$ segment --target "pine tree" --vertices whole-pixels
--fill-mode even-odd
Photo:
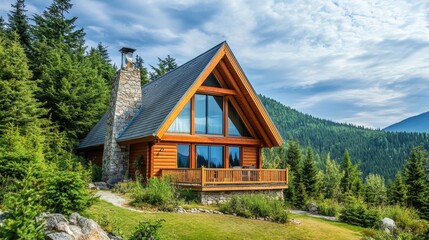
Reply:
[[[76,29],[75,23],[78,17],[66,18],[66,14],[68,14],[72,7],[70,0],[54,0],[52,4],[40,15],[35,15],[34,18],[35,25],[33,29],[33,34],[38,42],[42,42],[46,41],[49,46],[63,46],[65,51],[83,51],[84,39],[85,34],[83,29],[74,30]]]
[[[394,181],[392,185],[391,192],[391,201],[395,204],[402,205],[400,206],[405,206],[406,201],[407,197],[407,191],[405,183],[403,178],[401,172],[397,172]]]
[[[4,34],[5,30],[5,22],[2,16],[0,16],[0,36],[2,36]]]
[[[4,39],[0,35],[0,121],[0,135],[9,125],[20,126],[22,130],[24,130],[31,125],[36,125],[40,124],[39,118],[45,112],[41,109],[41,105],[34,97],[34,91],[36,90],[36,86],[34,82],[30,80],[32,75],[28,68],[26,55],[18,42],[18,37],[16,34],[12,34],[12,40]]]
[[[153,71],[149,73],[149,77],[150,81],[156,79],[161,76],[170,71],[178,67],[177,66],[176,60],[168,55],[167,56],[165,59],[158,58],[158,63],[156,67],[151,65],[150,66],[152,70]]]
[[[136,55],[136,59],[134,65],[135,68],[140,70],[141,84],[142,86],[150,81],[150,79],[148,77],[148,71],[146,67],[144,67],[144,61],[140,56]]]
[[[374,206],[378,206],[384,204],[386,200],[386,191],[385,182],[383,177],[377,174],[369,174],[365,179],[365,201],[370,204]]]
[[[97,73],[97,69],[93,68],[90,58],[82,58],[77,54],[71,55],[62,50],[62,47],[47,53],[50,58],[43,67],[45,70],[40,77],[40,87],[39,98],[44,102],[47,109],[49,109],[49,115],[52,121],[58,125],[60,130],[65,132],[68,139],[74,144],[85,135],[107,109],[108,97],[108,89],[104,79]]]
[[[295,173],[298,168],[299,163],[300,165],[301,159],[301,152],[299,144],[297,141],[291,141],[288,143],[289,147],[286,154],[286,158],[287,164],[289,167],[290,172],[294,171]]]
[[[308,146],[306,150],[306,156],[303,162],[302,175],[304,185],[308,196],[314,197],[317,195],[318,191],[317,186],[317,182],[318,178],[317,177],[318,172],[314,158],[314,154],[312,148]]]
[[[17,0],[15,4],[11,4],[12,9],[8,15],[8,30],[11,32],[15,32],[19,37],[19,41],[21,45],[24,49],[27,55],[30,53],[31,47],[30,28],[26,14],[25,4],[25,0]]]
[[[107,48],[100,43],[99,43],[96,48],[91,48],[88,55],[89,61],[92,67],[93,68],[97,70],[99,76],[100,75],[105,81],[106,85],[110,87],[112,86],[115,73],[115,70],[111,64],[110,65],[111,60],[108,55]]]
[[[426,156],[426,151],[420,147],[416,147],[411,150],[409,158],[405,166],[405,170],[404,174],[405,178],[405,183],[407,187],[407,202],[408,206],[413,207],[420,211],[425,207],[427,201],[427,177],[425,172]]]
[[[353,166],[348,152],[346,149],[341,165],[342,177],[340,182],[340,186],[342,194],[346,194],[351,191],[352,187],[353,179]]]
[[[340,184],[341,176],[340,167],[336,162],[331,160],[330,158],[330,154],[328,153],[325,164],[325,171],[323,176],[322,185],[322,193],[324,193],[325,198],[331,199],[334,198],[339,198],[340,192]]]
[[[305,187],[304,180],[302,172],[302,167],[298,164],[298,168],[295,172],[294,178],[295,182],[292,182],[294,191],[293,202],[294,206],[299,208],[304,209],[308,198],[307,192]]]

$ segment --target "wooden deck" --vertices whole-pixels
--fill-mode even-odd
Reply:
[[[288,187],[288,169],[247,169],[249,168],[233,169],[206,168],[182,169],[162,169],[162,176],[171,175],[176,185],[182,187],[190,188],[201,191],[227,191],[250,190],[284,189]]]

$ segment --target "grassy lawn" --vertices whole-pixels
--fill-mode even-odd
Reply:
[[[131,234],[140,220],[147,219],[165,219],[163,226],[160,230],[160,235],[161,239],[315,239],[319,240],[330,239],[360,239],[360,228],[341,223],[335,223],[325,220],[304,216],[292,215],[290,216],[302,224],[281,224],[226,215],[196,214],[189,214],[167,213],[163,212],[155,213],[141,213],[117,207],[104,201],[99,201],[91,207],[84,214],[96,220],[103,216],[109,220],[113,225],[120,229],[124,236],[127,237]]]

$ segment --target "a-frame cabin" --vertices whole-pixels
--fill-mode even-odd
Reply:
[[[79,151],[84,152],[87,159],[98,165],[103,166],[103,179],[112,183],[122,180],[126,176],[134,177],[136,171],[148,178],[165,175],[172,175],[177,185],[203,191],[281,190],[287,187],[287,169],[262,169],[262,148],[267,147],[279,146],[284,142],[226,42],[223,42],[172,71],[141,87],[139,83],[140,79],[138,70],[127,68],[119,70],[114,84],[109,112],[105,114],[78,147]]]

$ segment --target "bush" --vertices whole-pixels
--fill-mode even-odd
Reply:
[[[66,214],[71,214],[72,212],[81,211],[90,206],[94,198],[88,191],[86,185],[85,176],[82,176],[79,172],[69,171],[63,170],[65,171],[57,171],[47,176],[46,183],[46,189],[43,194],[43,201],[48,210],[52,212]]]
[[[285,223],[288,218],[287,212],[284,207],[283,201],[266,196],[261,194],[255,195],[248,195],[234,196],[226,203],[220,206],[220,210],[223,212],[232,214],[233,213],[243,217],[250,218],[272,218],[276,222]]]
[[[382,208],[382,216],[390,218],[394,220],[396,224],[400,231],[405,232],[409,232],[416,235],[418,234],[422,234],[429,229],[429,225],[428,221],[423,220],[419,219],[419,215],[417,211],[413,209],[402,207],[397,205],[395,206],[387,206]]]
[[[148,204],[159,207],[164,210],[172,210],[172,206],[176,205],[175,197],[175,193],[171,178],[167,177],[161,178],[156,178],[156,177],[148,180],[146,187],[143,187],[139,182],[136,186],[131,196],[132,204],[136,206],[140,206],[146,204]]]
[[[153,221],[149,220],[140,221],[136,229],[133,233],[129,239],[132,240],[155,240],[159,239],[158,234],[158,229],[162,227],[162,222],[166,221],[163,219]]]
[[[338,216],[343,207],[335,200],[331,199],[324,199],[324,200],[320,202],[316,202],[319,208],[319,214],[327,216],[339,217]]]
[[[128,181],[124,182],[119,182],[115,184],[113,189],[111,190],[114,192],[124,194],[129,193],[133,193],[136,189],[137,188],[141,187],[140,183],[135,181]]]
[[[92,183],[93,182],[97,182],[102,180],[102,168],[100,166],[92,164],[90,164],[91,176]]]
[[[367,208],[366,204],[361,200],[355,198],[351,196],[348,196],[344,208],[341,212],[340,219],[342,221],[354,225],[365,227],[375,227],[380,219],[380,214],[378,210],[374,208]]]
[[[189,189],[181,188],[177,188],[176,191],[178,200],[179,199],[181,199],[187,203],[194,203],[198,202],[198,194],[196,191]]]
[[[40,203],[40,197],[35,189],[34,178],[31,170],[30,169],[26,176],[22,181],[17,183],[17,186],[21,189],[15,193],[10,193],[5,196],[4,203],[4,208],[6,211],[6,217],[7,219],[0,223],[0,239],[44,239],[44,222],[36,220],[36,217],[40,215],[43,209]]]

